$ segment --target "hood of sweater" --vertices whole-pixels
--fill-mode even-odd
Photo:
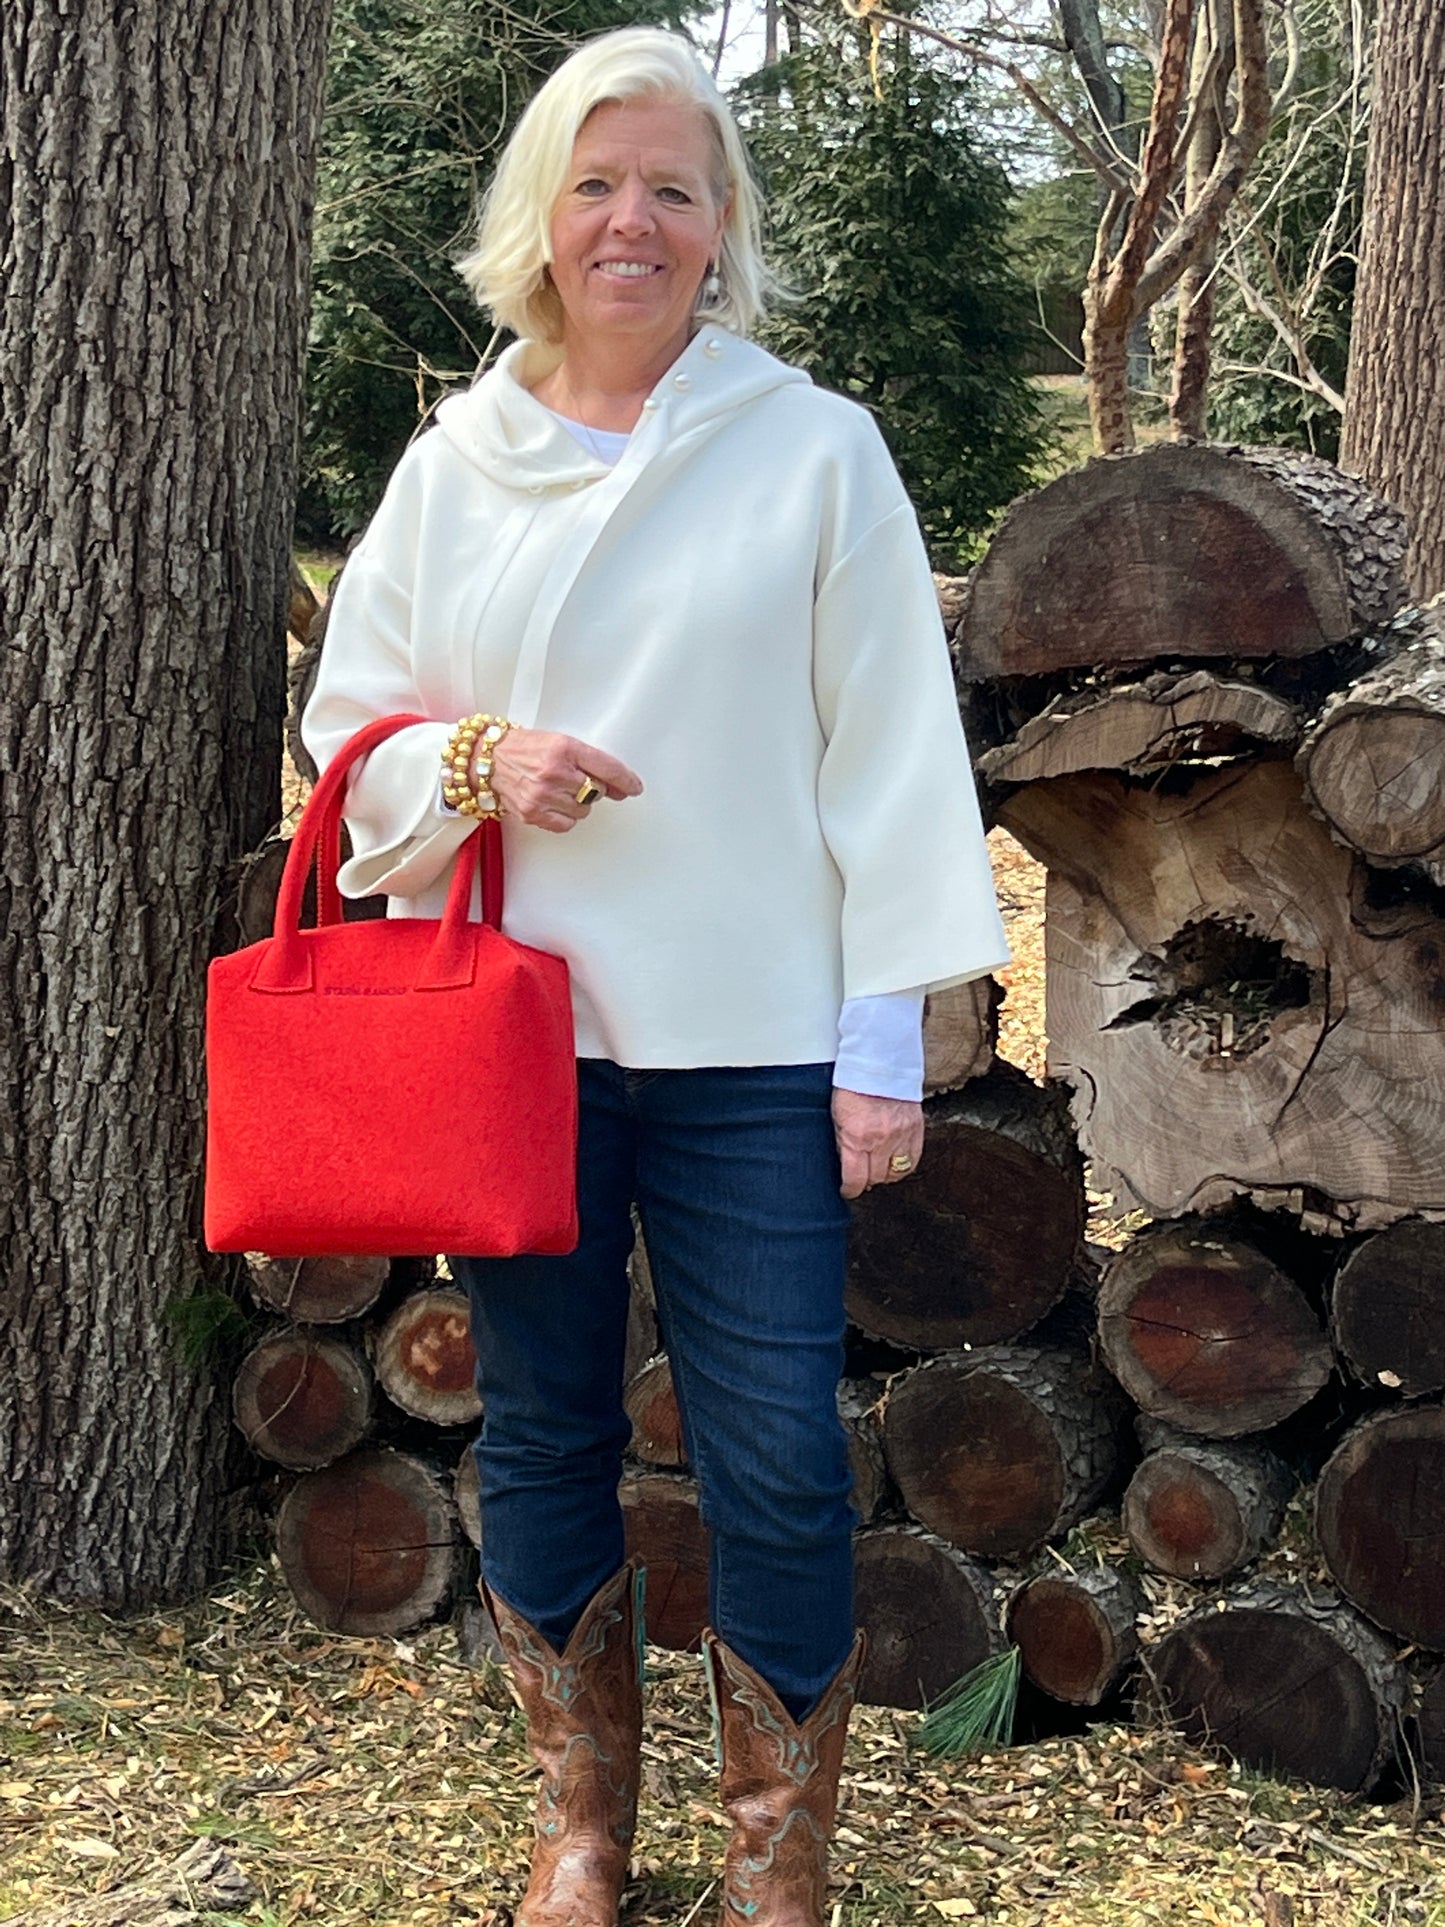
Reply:
[[[437,429],[497,484],[534,491],[596,480],[610,473],[608,466],[589,451],[527,387],[557,363],[556,352],[531,341],[515,343],[469,391],[446,399],[437,409]],[[782,386],[811,385],[810,377],[740,337],[717,327],[703,326],[649,395],[632,439],[644,435],[658,449],[711,432],[739,410]]]

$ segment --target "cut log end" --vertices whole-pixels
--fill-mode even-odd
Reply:
[[[1321,1550],[1338,1587],[1375,1623],[1432,1651],[1445,1652],[1445,1408],[1435,1406],[1378,1414],[1366,1419],[1348,1434],[1325,1465],[1316,1488],[1316,1530]]]
[[[331,1463],[358,1445],[371,1429],[374,1406],[373,1372],[358,1347],[333,1334],[312,1330],[288,1329],[266,1335],[240,1363],[233,1386],[232,1401],[236,1423],[254,1452],[292,1469],[315,1469]]]
[[[390,1260],[378,1257],[291,1258],[248,1253],[251,1290],[258,1303],[301,1323],[332,1324],[355,1318],[375,1304],[389,1276]]]
[[[1008,1634],[1019,1648],[1024,1674],[1049,1696],[1076,1705],[1097,1705],[1116,1683],[1137,1650],[1136,1618],[1143,1604],[1141,1591],[1131,1576],[1116,1568],[1099,1568],[1080,1574],[1045,1574],[1025,1583],[1011,1598],[1007,1619]]]
[[[410,1294],[390,1316],[377,1334],[374,1363],[377,1380],[396,1405],[413,1416],[441,1425],[470,1423],[481,1414],[481,1400],[476,1387],[476,1359],[470,1333],[468,1304],[464,1293],[455,1287],[435,1286]]]
[[[710,1537],[699,1513],[697,1487],[692,1480],[669,1472],[653,1471],[625,1476],[619,1489],[627,1557],[638,1558],[646,1569],[644,1607],[647,1639],[653,1644],[676,1651],[698,1651],[709,1616]]]
[[[887,1526],[860,1533],[855,1540],[855,1611],[869,1642],[858,1695],[864,1703],[918,1710],[936,1699],[966,1673],[1002,1648],[997,1592],[988,1570],[918,1528]]]

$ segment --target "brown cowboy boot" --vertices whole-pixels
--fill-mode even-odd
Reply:
[[[859,1633],[849,1657],[806,1720],[796,1724],[766,1682],[708,1630],[704,1635],[704,1654],[718,1723],[721,1757],[721,1799],[734,1824],[725,1861],[721,1927],[824,1927],[828,1842],[832,1833],[846,1733],[864,1650],[864,1637]]]
[[[641,1571],[630,1561],[593,1597],[560,1656],[536,1630],[482,1585],[483,1597],[493,1617],[527,1721],[529,1749],[543,1771],[535,1818],[536,1835],[528,1885],[514,1927],[615,1927],[619,1900],[628,1872],[637,1807],[641,1729]]]

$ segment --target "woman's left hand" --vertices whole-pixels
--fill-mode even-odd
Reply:
[[[855,1198],[872,1185],[895,1182],[917,1169],[923,1155],[924,1133],[923,1111],[920,1103],[862,1094],[835,1087],[832,1094],[832,1113],[842,1169],[841,1194],[846,1200]],[[899,1169],[891,1162],[896,1158],[910,1160],[906,1169]]]

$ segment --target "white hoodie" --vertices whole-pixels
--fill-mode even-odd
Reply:
[[[439,719],[402,732],[371,754],[352,783],[346,812],[355,854],[340,876],[347,895],[388,891],[394,916],[439,915],[451,859],[473,824],[446,811],[439,796],[440,753],[458,717],[483,709],[579,737],[619,757],[643,778],[642,796],[599,806],[565,837],[506,821],[506,930],[517,939],[564,955],[572,969],[578,1052],[641,1068],[831,1061],[842,999],[967,980],[1008,961],[931,577],[912,509],[870,416],[744,340],[712,327],[700,332],[658,385],[615,467],[596,459],[527,389],[547,365],[544,349],[520,343],[405,454],[338,588],[303,738],[322,767],[365,720],[406,710]]]

